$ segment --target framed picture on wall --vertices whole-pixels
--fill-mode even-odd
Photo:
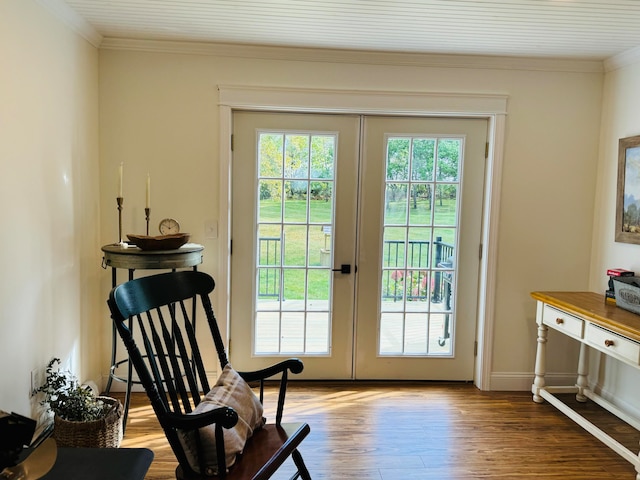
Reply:
[[[640,244],[640,135],[631,137],[621,138],[619,142],[616,217],[616,228],[615,241],[625,243]]]

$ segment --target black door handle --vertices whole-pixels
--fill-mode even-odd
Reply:
[[[332,269],[332,271],[337,272],[339,272],[343,274],[350,274],[351,272],[351,265],[349,264],[342,264],[340,268],[336,269]]]

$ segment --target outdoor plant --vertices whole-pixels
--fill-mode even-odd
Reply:
[[[41,403],[57,416],[68,421],[83,422],[98,420],[106,415],[112,407],[96,397],[90,387],[81,385],[77,379],[71,372],[60,369],[61,361],[57,358],[53,358],[46,367],[46,378],[45,383],[36,389],[34,393],[44,393],[44,398]]]
[[[393,282],[393,286],[388,287],[390,288],[389,294],[395,298],[402,298],[404,295],[405,287],[405,283],[404,271],[398,269],[390,272],[390,277]]]

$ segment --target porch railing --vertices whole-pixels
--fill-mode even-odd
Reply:
[[[404,241],[388,240],[384,241],[382,296],[384,300],[401,300],[405,295],[409,301],[427,301],[430,294],[432,302],[441,302],[448,298],[446,281],[450,279],[450,272],[440,270],[454,267],[451,262],[455,246],[443,242],[440,236],[433,243],[433,268],[430,264],[430,241],[410,241],[406,243],[406,253]],[[275,298],[280,299],[283,291],[281,280],[283,241],[280,237],[259,237],[258,242],[258,297],[263,298]],[[428,272],[435,267],[431,281]]]
[[[450,273],[439,270],[433,271],[433,277],[430,282],[428,272],[431,268],[451,268],[454,246],[443,242],[440,236],[434,241],[433,262],[434,267],[431,267],[429,249],[430,241],[410,241],[406,243],[406,264],[405,262],[404,241],[384,241],[383,288],[382,299],[395,301],[400,300],[406,295],[408,301],[427,301],[431,294],[431,301],[438,303],[446,298],[444,276]]]
[[[260,298],[280,298],[281,293],[280,282],[282,246],[280,237],[260,237],[258,240],[259,243],[258,248],[259,255],[258,256],[258,294]]]

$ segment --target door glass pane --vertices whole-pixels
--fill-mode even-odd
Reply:
[[[438,181],[459,182],[459,177],[460,165],[461,143],[461,139],[440,139],[437,143],[437,163],[436,168]]]
[[[324,223],[331,224],[332,216],[331,201],[333,197],[333,182],[321,181],[311,181],[310,194],[312,200],[309,204],[309,218],[311,223]]]
[[[282,326],[281,331],[281,337],[280,352],[285,353],[296,353],[304,350],[305,313],[298,311],[283,313],[281,317]]]
[[[388,182],[397,181],[404,181],[408,180],[410,147],[411,142],[410,138],[389,138],[387,144],[386,178]]]
[[[283,240],[284,246],[284,265],[296,267],[305,267],[307,263],[307,258],[306,254],[307,248],[307,225],[293,225],[284,223],[284,230]]]
[[[323,311],[325,312],[308,312],[306,320],[307,325],[305,349],[307,353],[314,354],[323,354],[329,350],[328,340],[329,336],[329,312]]]
[[[398,356],[446,356],[452,354],[450,334],[455,316],[452,287],[455,270],[454,260],[457,239],[459,200],[459,174],[463,139],[414,137],[388,137],[387,144],[384,220],[383,233],[381,303],[379,354]]]
[[[308,181],[302,180],[298,180],[294,181],[284,181],[284,220],[288,223],[306,223],[307,217],[307,195]]]
[[[271,134],[267,133],[263,133],[260,137],[264,140],[260,142],[259,149],[259,153],[261,160],[258,166],[260,178],[266,178],[273,177],[280,178],[283,166],[282,163],[283,161],[284,135],[280,133],[275,133]]]
[[[403,328],[404,318],[402,313],[383,312],[382,314],[380,334],[380,344],[379,349],[381,355],[395,355],[402,354],[403,348]]]
[[[264,310],[269,309],[273,310],[277,308],[281,290],[281,274],[280,267],[282,263],[282,243],[281,226],[277,224],[261,224],[258,231],[258,254],[257,291],[258,299],[262,302]]]
[[[335,136],[331,135],[313,135],[311,138],[311,168],[310,177],[314,179],[333,179],[334,175],[335,141]]]
[[[409,223],[413,225],[428,225],[432,223],[432,216],[434,208],[432,196],[432,186],[427,184],[415,184],[411,186],[409,212]]]
[[[258,217],[261,225],[262,224],[274,222],[280,223],[282,216],[282,180],[259,180],[259,195],[260,201],[258,207]]]
[[[285,156],[284,160],[285,166],[284,174],[285,178],[298,178],[303,179],[308,178],[309,156],[310,152],[309,147],[309,135],[286,134],[285,137]]]
[[[385,224],[394,225],[405,225],[407,221],[407,189],[408,185],[405,183],[397,183],[387,182],[385,194],[385,209],[384,216]]]
[[[435,202],[434,207],[434,222],[436,225],[447,226],[456,226],[458,218],[458,184],[439,184],[436,188]]]
[[[258,201],[257,239],[258,253],[254,350],[255,355],[302,354],[328,355],[330,351],[332,277],[331,273],[332,231],[334,219],[334,201],[336,136],[332,134],[290,132],[259,132]]]
[[[434,139],[421,138],[415,138],[413,141],[412,162],[411,166],[412,178],[415,181],[432,181],[434,173],[434,163],[435,141]]]

